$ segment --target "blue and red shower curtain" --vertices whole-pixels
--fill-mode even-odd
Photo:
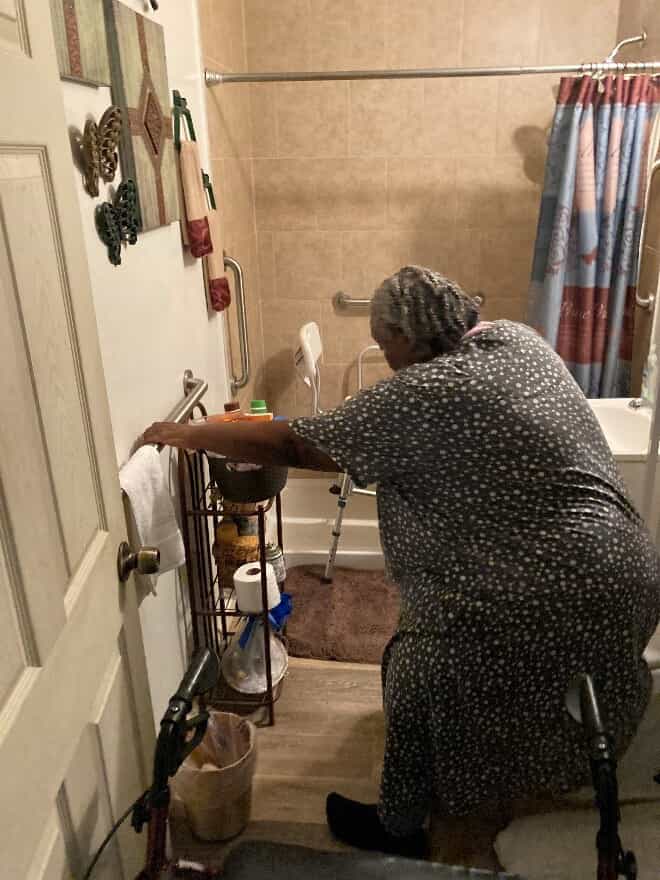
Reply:
[[[650,134],[660,106],[660,77],[637,76],[629,78],[609,76],[600,81],[588,76],[562,78],[550,139],[529,294],[529,320],[562,357],[587,397],[629,397],[639,239],[644,203]]]

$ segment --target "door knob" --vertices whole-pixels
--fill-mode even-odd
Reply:
[[[154,574],[159,571],[160,561],[160,551],[154,547],[140,547],[136,552],[132,552],[130,547],[127,542],[122,542],[119,547],[117,558],[117,569],[119,580],[124,583],[129,579],[130,575],[133,571],[146,575]]]

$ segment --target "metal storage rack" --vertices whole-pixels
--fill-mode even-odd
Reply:
[[[212,550],[217,529],[224,512],[224,500],[210,478],[207,455],[202,451],[179,450],[178,462],[182,528],[186,552],[186,563],[193,643],[195,648],[207,646],[221,655],[228,646],[243,615],[236,606],[233,584],[229,587],[223,583]],[[211,705],[240,711],[254,711],[265,706],[267,710],[269,726],[275,723],[274,705],[280,694],[283,680],[273,687],[270,651],[271,628],[268,609],[266,567],[266,515],[275,504],[278,542],[283,549],[281,499],[279,493],[274,499],[254,504],[251,512],[242,512],[241,516],[256,518],[258,523],[259,557],[261,562],[262,618],[264,627],[266,676],[266,690],[264,694],[252,696],[244,695],[234,691],[221,679],[209,701]]]

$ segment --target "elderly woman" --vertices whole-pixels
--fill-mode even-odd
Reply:
[[[145,440],[209,450],[240,460],[349,472],[357,485],[377,484],[381,540],[389,574],[401,591],[401,611],[397,631],[384,653],[383,672],[386,742],[379,804],[365,806],[332,793],[327,800],[328,821],[337,838],[361,847],[418,857],[426,851],[423,825],[433,803],[445,816],[468,816],[491,804],[502,810],[517,797],[565,792],[588,780],[588,768],[582,730],[563,707],[568,684],[577,673],[591,672],[619,751],[626,748],[648,703],[651,679],[642,655],[660,615],[660,563],[644,525],[632,504],[592,410],[558,356],[530,328],[506,321],[479,324],[478,305],[455,284],[431,270],[408,266],[384,282],[372,298],[371,331],[395,374],[322,416],[268,424],[153,425]]]

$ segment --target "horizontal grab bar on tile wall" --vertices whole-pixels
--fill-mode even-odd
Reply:
[[[365,298],[355,298],[342,291],[337,291],[332,298],[333,305],[337,310],[356,309],[368,309],[371,303],[371,299]],[[479,306],[484,305],[485,297],[481,291],[472,296]]]
[[[245,293],[244,273],[239,262],[225,253],[224,258],[224,266],[232,271],[234,275],[236,287],[239,345],[241,372],[237,378],[232,372],[231,384],[231,391],[233,395],[248,384],[250,376],[250,362],[247,315]]]

